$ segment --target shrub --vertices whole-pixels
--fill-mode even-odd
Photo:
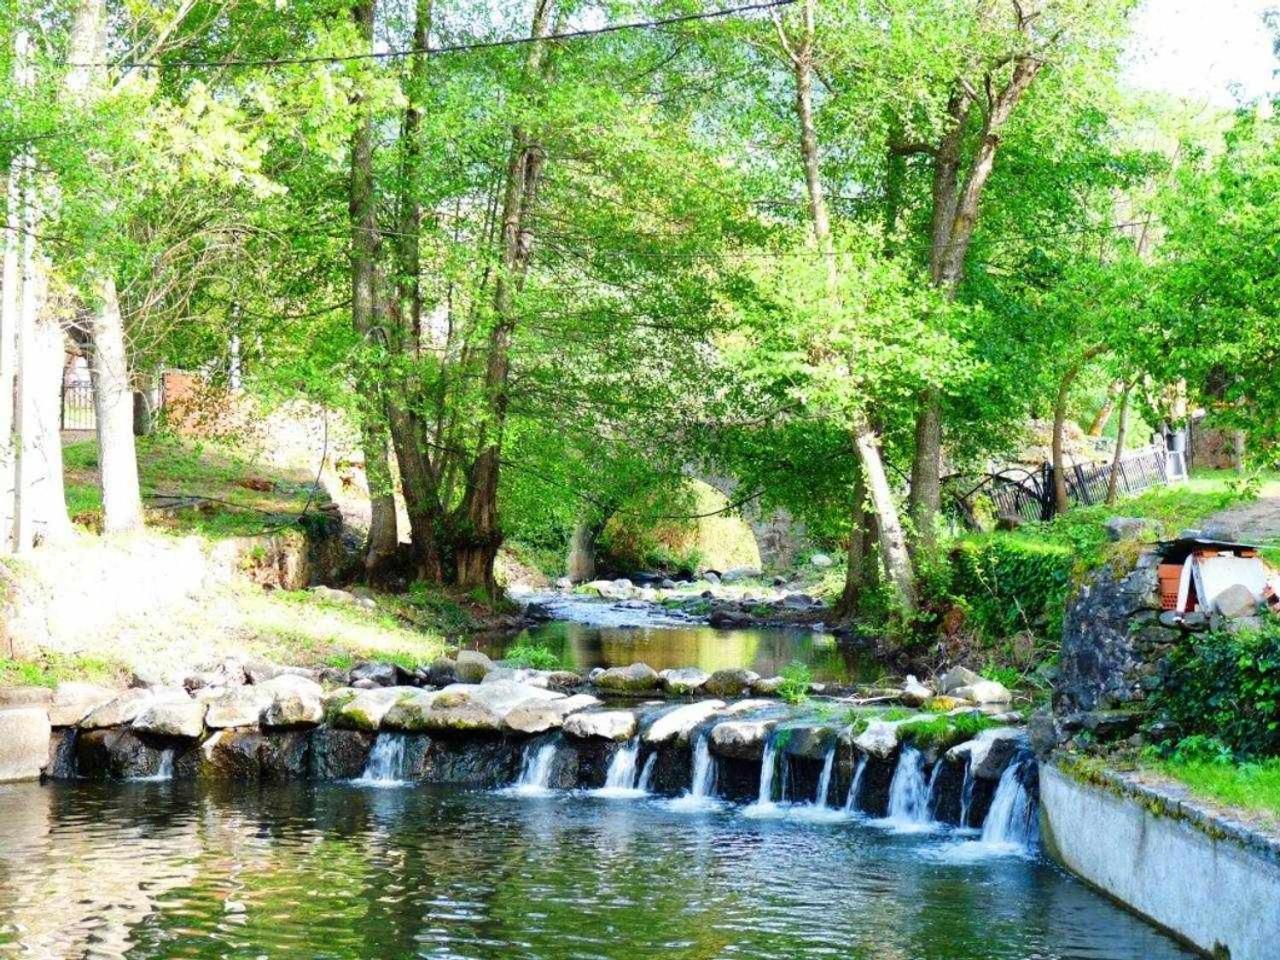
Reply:
[[[900,738],[919,747],[943,749],[972,739],[982,731],[1000,725],[988,717],[977,713],[935,716],[905,723],[898,730]]]
[[[558,669],[561,665],[560,657],[543,644],[520,641],[506,653],[504,660],[514,667],[544,670],[551,670]]]
[[[1175,649],[1166,678],[1152,699],[1157,715],[1172,724],[1185,741],[1200,735],[1203,741],[1214,737],[1240,758],[1280,756],[1280,621],[1268,616],[1260,629],[1231,634],[1218,632],[1206,634]],[[1189,749],[1202,749],[1206,745],[1197,739]]]
[[[1041,637],[1060,636],[1067,599],[1071,589],[1076,554],[1067,546],[1005,535],[961,542],[951,553],[951,577],[949,588],[951,598],[965,609],[969,623],[981,634],[990,639],[1004,638],[1023,630],[1031,630]]]
[[[782,682],[778,690],[779,696],[789,704],[799,704],[805,702],[808,698],[812,675],[810,668],[801,661],[793,661],[781,670]]]

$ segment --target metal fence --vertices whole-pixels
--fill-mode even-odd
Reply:
[[[96,430],[96,415],[91,384],[82,383],[63,384],[60,425],[62,430]]]
[[[1180,464],[1171,462],[1169,452],[1161,447],[1153,446],[1124,456],[1118,463],[1079,464],[1064,468],[1068,499],[1077,506],[1105,503],[1112,472],[1116,473],[1117,493],[1132,494],[1160,485],[1165,485],[1185,475]],[[1051,464],[1046,463],[1033,470],[1011,469],[990,476],[987,492],[998,514],[1016,516],[1029,521],[1049,520],[1055,515],[1053,472]]]

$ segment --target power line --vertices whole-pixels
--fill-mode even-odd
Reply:
[[[366,60],[384,60],[415,56],[434,56],[538,43],[579,39],[633,30],[654,29],[691,22],[709,20],[793,5],[797,0],[765,0],[760,2],[696,13],[677,15],[653,20],[629,22],[563,32],[540,37],[529,36],[477,42],[343,54],[253,59],[193,60],[163,60],[79,63],[67,61],[61,65],[70,68],[112,68],[121,69],[178,68],[219,68],[266,67],[317,64],[330,64]]]

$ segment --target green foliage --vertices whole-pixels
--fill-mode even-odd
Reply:
[[[71,680],[113,685],[120,682],[125,673],[124,668],[118,663],[98,657],[58,654],[47,652],[34,660],[0,658],[0,687],[17,686],[34,686],[55,687],[59,683]]]
[[[454,634],[474,629],[476,625],[475,617],[449,593],[434,585],[416,581],[410,587],[405,597],[406,602],[418,616],[419,625],[428,625],[447,634]]]
[[[1235,633],[1217,632],[1200,635],[1179,645],[1173,652],[1167,677],[1151,700],[1158,716],[1174,725],[1183,740],[1197,735],[1218,740],[1240,758],[1280,757],[1280,620],[1268,616],[1260,629]],[[1193,748],[1204,743],[1195,739]]]
[[[1009,536],[994,535],[988,538],[960,542],[951,554],[953,576],[948,592],[966,610],[966,621],[986,637],[1003,638],[1022,630],[1032,630],[1047,636],[1059,635],[1077,555],[1062,545]]]
[[[1280,758],[1239,764],[1221,762],[1221,758],[1211,752],[1207,759],[1179,758],[1154,763],[1157,771],[1186,785],[1194,795],[1233,807],[1266,815],[1274,822],[1280,822]]]
[[[812,672],[808,666],[800,661],[793,661],[781,670],[782,682],[779,687],[778,696],[786,702],[794,705],[803,703],[809,699],[809,687],[812,682]]]
[[[898,734],[901,739],[922,748],[945,749],[973,738],[983,731],[999,725],[988,716],[975,712],[937,716],[903,723],[898,729]]]
[[[522,640],[507,651],[503,658],[511,666],[519,668],[528,668],[540,670],[553,670],[560,669],[563,665],[560,657],[546,645],[526,640]]]

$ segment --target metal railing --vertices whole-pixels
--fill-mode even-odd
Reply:
[[[84,383],[64,384],[62,390],[60,424],[61,430],[96,430],[96,412],[91,385]]]
[[[1154,446],[1125,455],[1118,463],[1076,464],[1065,468],[1064,477],[1068,499],[1075,505],[1091,505],[1105,503],[1112,473],[1116,473],[1117,493],[1135,494],[1185,477],[1185,467],[1161,447]],[[998,515],[1016,516],[1027,521],[1050,520],[1055,514],[1053,465],[1046,463],[1033,470],[1013,468],[991,475],[985,487]]]

